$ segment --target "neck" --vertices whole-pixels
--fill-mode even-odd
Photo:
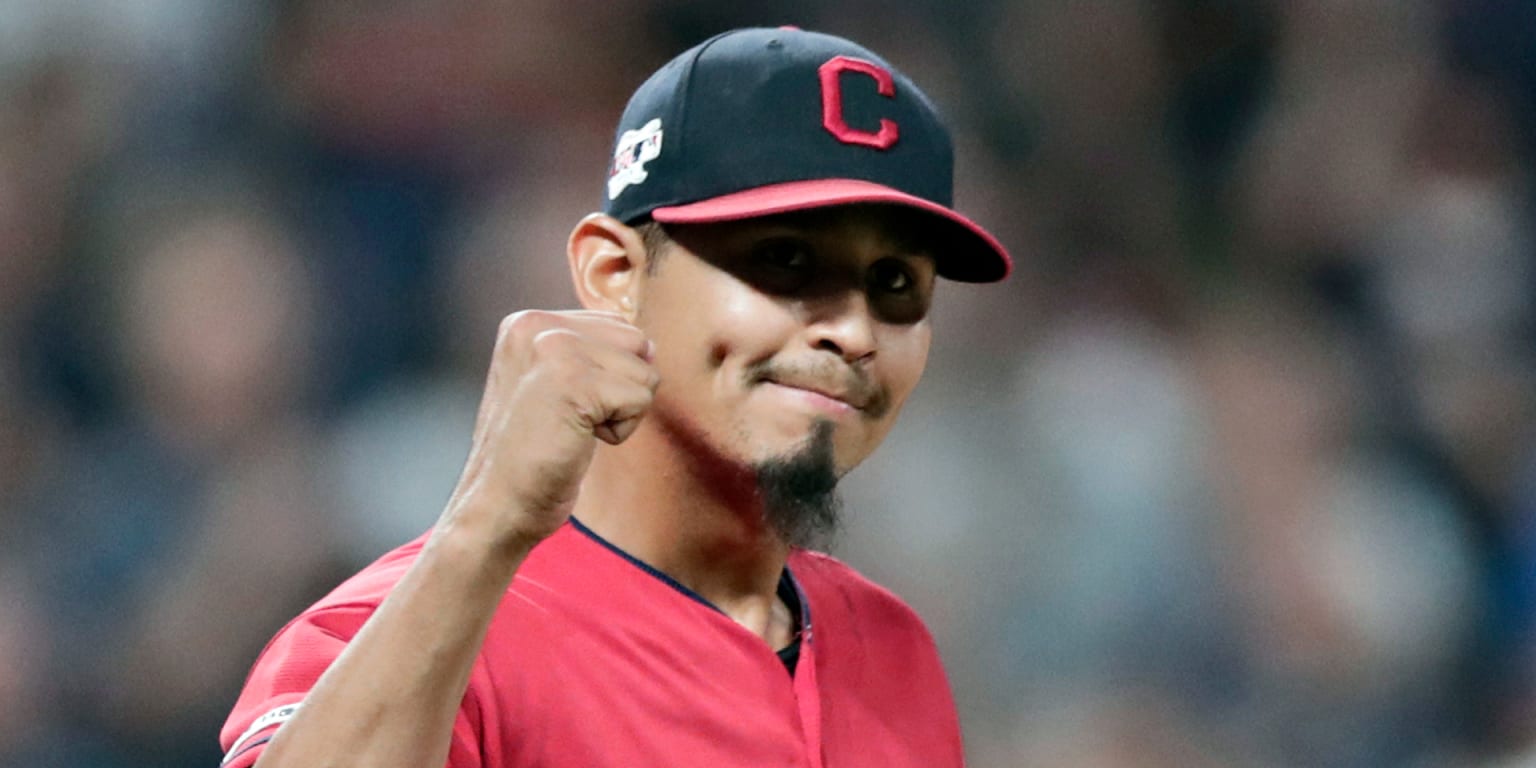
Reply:
[[[678,581],[777,648],[787,643],[792,630],[787,611],[775,594],[789,549],[765,523],[753,473],[749,469],[684,448],[676,438],[651,421],[644,424],[620,447],[600,444],[584,480],[573,514],[592,530],[626,552]]]

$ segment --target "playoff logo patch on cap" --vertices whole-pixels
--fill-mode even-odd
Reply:
[[[616,146],[613,164],[607,184],[609,199],[614,201],[627,186],[643,183],[648,176],[644,164],[660,156],[663,134],[661,120],[655,117],[638,129],[623,132]]]

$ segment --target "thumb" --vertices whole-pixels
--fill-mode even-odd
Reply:
[[[639,414],[625,418],[608,420],[593,427],[593,434],[600,439],[611,445],[617,445],[625,441],[635,430],[640,424],[643,414]]]

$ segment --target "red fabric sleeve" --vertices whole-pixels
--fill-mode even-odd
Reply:
[[[220,743],[226,754],[220,768],[251,768],[279,726],[291,716],[318,679],[352,639],[376,607],[370,604],[349,604],[310,610],[284,627],[261,653],[248,676],[243,689],[220,734]],[[480,768],[481,764],[476,730],[462,706],[455,722],[447,766],[451,768]]]

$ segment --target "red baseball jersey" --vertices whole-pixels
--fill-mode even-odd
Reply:
[[[533,550],[509,586],[478,655],[454,727],[448,762],[452,768],[656,766],[859,768],[940,768],[963,765],[960,730],[949,686],[931,636],[915,613],[899,599],[827,555],[795,550],[787,571],[801,599],[801,647],[793,676],[772,648],[695,593],[626,554],[573,520]],[[425,536],[382,557],[284,627],[260,655],[221,734],[226,768],[246,768],[419,554]]]

